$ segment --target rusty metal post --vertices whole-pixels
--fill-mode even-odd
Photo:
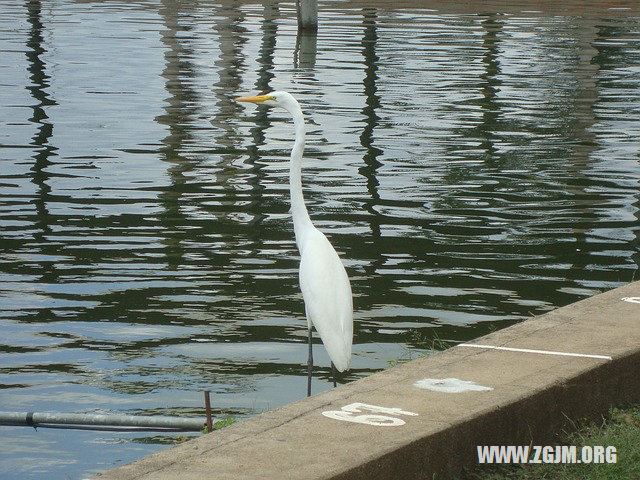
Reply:
[[[211,412],[210,395],[210,391],[205,391],[204,394],[205,399],[206,419],[207,430],[208,432],[209,433],[213,431],[212,417]]]

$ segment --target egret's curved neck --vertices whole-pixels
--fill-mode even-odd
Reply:
[[[300,250],[303,233],[307,228],[313,227],[305,205],[302,188],[301,169],[302,159],[305,143],[305,126],[302,111],[297,103],[286,108],[292,114],[295,130],[295,142],[291,153],[290,170],[290,186],[291,210],[294,226],[294,230],[298,247]]]

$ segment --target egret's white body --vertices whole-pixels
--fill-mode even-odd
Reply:
[[[338,255],[326,236],[313,225],[307,211],[304,201],[301,178],[301,166],[305,140],[305,125],[301,108],[293,96],[286,92],[277,91],[264,95],[237,98],[237,101],[263,104],[282,107],[292,115],[295,129],[295,142],[291,153],[290,170],[290,182],[291,210],[296,242],[300,255],[299,281],[304,300],[310,340],[312,325],[316,328],[335,368],[340,372],[350,369],[353,329],[353,312],[351,287],[346,271]],[[309,349],[309,383],[312,367],[311,344]]]
[[[352,310],[352,298],[349,280],[343,265],[333,247],[323,233],[312,227],[299,242],[301,258],[299,273],[300,287],[304,298],[306,314],[310,329],[312,324],[316,328],[331,359],[337,370],[341,372],[350,368],[353,329]]]

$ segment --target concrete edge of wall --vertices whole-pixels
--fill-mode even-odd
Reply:
[[[342,480],[414,478],[418,479],[449,478],[478,464],[477,445],[555,445],[557,432],[571,429],[574,421],[603,415],[611,406],[639,402],[640,395],[640,282],[635,282],[534,318],[475,340],[472,347],[457,346],[435,355],[418,359],[269,412],[97,476],[101,480],[122,480],[205,479],[329,479]],[[435,380],[443,384],[455,380],[471,387],[467,390],[454,393],[417,387],[424,380]]]

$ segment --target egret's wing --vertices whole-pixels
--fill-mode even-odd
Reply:
[[[314,229],[314,232],[305,238],[301,251],[301,260],[299,273],[300,285],[304,300],[308,320],[315,326],[332,361],[339,371],[344,371],[350,367],[353,330],[353,316],[352,297],[350,283],[343,265],[334,249],[324,234]]]

